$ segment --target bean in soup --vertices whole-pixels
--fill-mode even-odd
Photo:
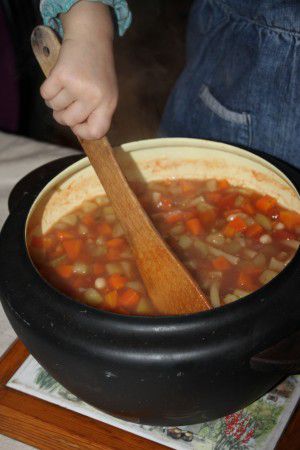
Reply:
[[[207,181],[181,179],[150,182],[146,185],[138,183],[133,186],[142,204],[161,234],[194,277],[215,307],[230,303],[258,289],[273,279],[292,259],[300,243],[300,214],[281,207],[274,198],[244,188],[231,186],[228,181],[211,179]],[[35,265],[43,277],[59,290],[79,301],[100,309],[122,314],[143,315],[158,315],[147,295],[122,229],[106,197],[97,197],[84,203],[70,214],[62,218],[43,236],[36,230],[29,236],[29,251]]]

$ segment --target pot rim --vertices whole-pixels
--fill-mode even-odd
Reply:
[[[48,283],[39,273],[33,264],[27,250],[25,235],[28,216],[43,189],[51,183],[55,183],[56,176],[52,176],[50,172],[48,178],[43,180],[43,186],[33,186],[32,191],[28,192],[21,207],[12,211],[3,228],[1,234],[9,234],[10,224],[14,221],[18,221],[18,231],[22,233],[21,239],[22,247],[22,256],[25,263],[30,263],[25,266],[28,276],[32,277],[32,284],[41,289],[47,296],[52,297],[52,306],[61,311],[65,308],[68,312],[76,314],[84,309],[88,312],[88,316],[96,321],[101,319],[106,321],[108,325],[113,324],[121,327],[129,324],[134,325],[142,330],[157,327],[162,331],[166,328],[181,324],[183,328],[188,327],[189,330],[200,325],[204,326],[221,319],[226,326],[239,318],[250,317],[263,312],[266,307],[271,307],[273,302],[270,294],[283,289],[282,285],[290,281],[291,277],[298,277],[300,273],[300,248],[296,253],[294,257],[284,270],[269,283],[251,294],[225,306],[207,311],[184,315],[152,316],[132,316],[103,311],[84,304],[78,303],[73,299],[62,293]],[[300,174],[298,170],[274,157],[257,152],[255,154],[243,149],[239,149],[241,153],[245,153],[252,158],[262,160],[269,165],[275,166],[276,171],[282,171],[285,179],[287,177],[299,194],[300,188]],[[211,146],[229,150],[237,147],[212,141],[184,138],[180,139],[174,138],[148,140],[125,144],[121,147],[127,151],[135,151],[139,148],[128,150],[126,148],[134,146],[141,148],[140,142],[147,146],[151,146],[153,142],[163,144],[168,140],[168,145],[199,144],[199,140]],[[51,163],[55,167],[61,163],[68,162],[73,156],[58,159]],[[27,174],[36,177],[49,163]],[[70,165],[65,164],[63,170],[53,170],[58,175]],[[80,164],[84,165],[85,157]]]

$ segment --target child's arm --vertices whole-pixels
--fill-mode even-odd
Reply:
[[[57,122],[71,127],[75,134],[82,138],[89,139],[101,138],[109,129],[113,113],[116,107],[118,94],[113,55],[113,25],[108,7],[101,3],[82,0],[72,6],[70,10],[61,16],[64,33],[64,37],[61,50],[57,64],[47,80],[41,85],[41,94],[49,106],[54,110],[53,115]]]

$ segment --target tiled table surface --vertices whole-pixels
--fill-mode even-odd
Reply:
[[[32,170],[52,160],[79,152],[69,149],[55,146],[0,132],[0,229],[8,214],[7,201],[9,193],[15,184],[25,175]],[[0,355],[4,352],[14,340],[16,336],[4,314],[1,304],[0,305]],[[33,448],[0,435],[0,450],[27,450]]]

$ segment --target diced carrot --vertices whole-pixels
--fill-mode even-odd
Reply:
[[[126,244],[126,242],[124,238],[114,238],[112,239],[107,241],[106,243],[109,249],[110,248],[120,249],[123,248]]]
[[[169,213],[165,216],[165,222],[169,224],[172,224],[181,221],[183,218],[183,212],[181,211],[173,211]]]
[[[232,238],[237,232],[235,228],[231,226],[231,223],[228,223],[223,229],[223,234],[225,237]]]
[[[121,275],[116,273],[117,274],[113,274],[108,277],[108,283],[111,288],[118,290],[124,287],[128,280],[127,278]]]
[[[33,236],[32,240],[31,241],[31,245],[36,248],[47,250],[49,250],[53,245],[54,244],[52,239],[50,237],[44,236]]]
[[[247,229],[247,225],[245,221],[241,218],[238,216],[237,216],[230,222],[231,226],[238,232],[241,232],[246,230]]]
[[[115,309],[117,305],[118,301],[118,294],[116,290],[114,290],[109,292],[104,296],[105,300],[105,306],[109,308],[110,309]]]
[[[233,266],[232,265],[224,256],[220,256],[213,260],[212,261],[213,267],[217,270],[224,271],[229,269]]]
[[[279,215],[280,220],[285,226],[288,230],[293,230],[295,227],[300,225],[300,214],[297,213],[293,211],[281,211]]]
[[[97,226],[97,230],[100,235],[108,237],[112,235],[112,227],[107,223],[102,223]]]
[[[72,260],[76,260],[79,255],[80,251],[82,247],[82,241],[79,239],[71,239],[69,240],[64,240],[62,243],[63,246],[66,252],[68,257]]]
[[[218,206],[223,209],[230,209],[234,208],[237,195],[236,193],[230,193],[226,195],[222,194],[221,197],[221,198],[218,203]]]
[[[253,215],[255,211],[254,208],[250,202],[246,200],[244,200],[240,207],[241,207],[242,211],[249,215]]]
[[[95,224],[95,220],[93,216],[90,214],[85,214],[81,219],[81,221],[84,225],[89,226],[93,226]]]
[[[133,310],[137,305],[140,299],[141,295],[141,294],[134,290],[135,289],[128,288],[119,296],[118,305],[118,306],[123,307],[129,310]]]
[[[60,265],[59,265],[55,268],[57,273],[63,278],[68,279],[66,278],[70,278],[73,272],[73,268],[72,265],[62,264]]]
[[[261,197],[256,201],[255,205],[258,210],[264,213],[268,213],[276,204],[277,203],[275,199],[267,195],[265,195]]]
[[[244,232],[247,228],[247,225],[245,221],[239,217],[235,217],[234,219],[227,224],[223,230],[223,233],[225,237],[233,237],[236,233],[240,232]]]
[[[72,239],[74,238],[74,234],[68,231],[64,230],[59,230],[59,232],[58,230],[56,234],[58,238],[58,239],[62,241],[66,239]]]
[[[229,188],[230,186],[229,182],[225,179],[221,179],[223,180],[218,180],[218,188],[222,190],[225,190]]]
[[[93,264],[92,269],[94,275],[97,276],[102,275],[104,273],[105,269],[104,264],[97,262]]]
[[[198,236],[204,233],[204,229],[199,219],[197,218],[193,218],[188,220],[185,223],[187,230],[189,230],[193,235]]]
[[[246,231],[245,234],[247,237],[251,238],[255,238],[260,236],[264,231],[263,227],[261,225],[254,223],[254,224],[249,226]]]
[[[241,271],[238,276],[237,282],[238,286],[239,287],[246,290],[247,291],[254,291],[256,288],[256,286],[253,281],[251,275],[250,275],[245,271]]]

